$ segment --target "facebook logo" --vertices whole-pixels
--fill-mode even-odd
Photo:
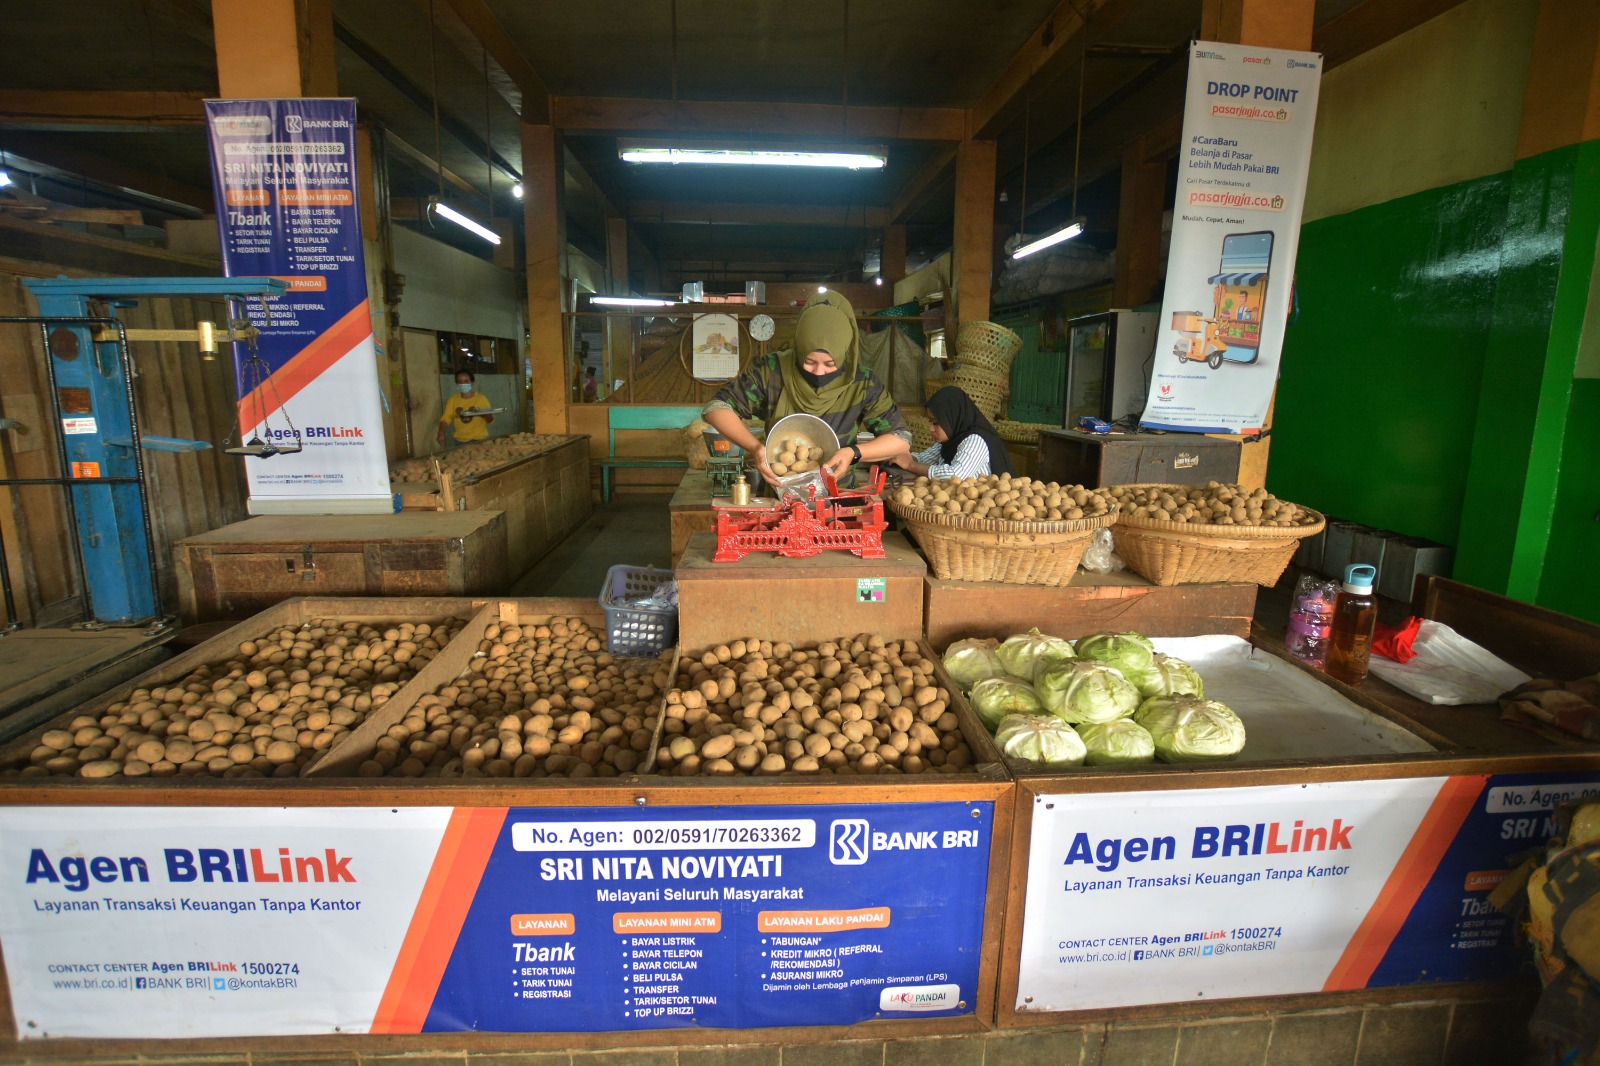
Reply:
[[[863,819],[840,819],[832,822],[830,828],[830,863],[837,865],[862,865],[868,861],[869,847],[868,843],[869,823]]]

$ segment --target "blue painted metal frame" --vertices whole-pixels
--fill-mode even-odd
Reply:
[[[38,300],[41,318],[60,321],[44,324],[49,371],[61,438],[62,477],[75,477],[78,463],[95,464],[98,474],[67,485],[69,506],[76,528],[90,613],[96,622],[128,625],[159,615],[160,609],[144,489],[141,448],[124,338],[94,341],[93,325],[106,319],[90,310],[89,300],[123,301],[147,297],[230,298],[287,293],[287,284],[274,278],[193,278],[60,278],[23,281]],[[61,359],[50,350],[49,334],[62,329],[72,334],[76,341],[76,357]],[[65,390],[84,390],[74,396],[70,411],[62,409]],[[168,441],[158,438],[147,443],[161,449]],[[90,410],[82,412],[84,392]]]

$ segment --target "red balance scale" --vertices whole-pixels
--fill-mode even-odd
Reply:
[[[881,535],[887,528],[882,501],[878,497],[886,482],[886,474],[873,465],[866,488],[842,491],[830,471],[821,470],[825,492],[819,495],[813,485],[806,499],[790,497],[773,506],[755,507],[714,506],[717,550],[713,562],[736,562],[752,552],[773,552],[788,558],[808,558],[829,550],[848,551],[862,558],[885,558]]]

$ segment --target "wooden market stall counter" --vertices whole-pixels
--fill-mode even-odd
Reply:
[[[462,477],[446,477],[440,480],[395,483],[394,488],[405,510],[432,511],[499,511],[505,514],[508,572],[512,582],[580,526],[592,512],[592,495],[589,484],[588,436],[571,436],[555,446],[508,461],[492,469]],[[491,591],[475,589],[450,590],[468,592]]]
[[[1513,1017],[1485,1039],[1478,1061],[1515,1061],[1532,979],[1511,919],[1488,904],[1489,892],[1554,831],[1550,818],[1559,799],[1600,792],[1600,745],[1549,740],[1509,727],[1494,707],[1427,706],[1375,680],[1351,690],[1283,655],[1277,635],[1259,634],[1240,666],[1262,670],[1260,685],[1314,686],[1343,705],[1342,720],[1295,721],[1290,703],[1239,711],[1253,738],[1236,762],[1037,772],[1013,766],[1019,786],[998,1019],[1001,1028],[1091,1023],[1113,1017],[1136,1023],[1230,1016],[1246,1019],[1291,1010],[1361,1011],[1375,1004],[1423,1000],[1457,1004],[1499,995]],[[1416,612],[1447,622],[1533,675],[1572,679],[1600,670],[1600,628],[1437,578],[1419,584]],[[1208,697],[1251,699],[1250,681],[1216,693],[1204,666]]]
[[[711,533],[715,525],[715,516],[712,503],[714,493],[712,483],[706,471],[691,469],[685,472],[669,503],[671,547],[671,560],[675,567],[686,549],[690,536],[695,533]]]
[[[94,716],[135,690],[170,683],[276,630],[325,618],[383,625],[453,618],[464,626],[426,666],[300,777],[281,780],[0,778],[0,851],[34,872],[26,893],[54,905],[19,914],[3,945],[10,1000],[26,1038],[11,1049],[26,1056],[191,1055],[239,1048],[285,1053],[475,1051],[907,1038],[982,1032],[992,1025],[1014,787],[988,737],[952,688],[951,706],[977,762],[964,772],[913,777],[681,777],[406,779],[353,777],[370,748],[427,694],[454,695],[453,680],[511,625],[524,631],[572,617],[604,625],[593,599],[293,599],[267,610],[81,709]],[[91,967],[110,981],[92,1007],[59,991],[52,967]],[[170,900],[177,909],[76,909],[78,874],[95,900]],[[4,752],[11,759],[40,741],[42,730]]]

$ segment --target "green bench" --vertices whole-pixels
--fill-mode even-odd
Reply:
[[[700,416],[702,408],[698,406],[610,406],[608,410],[608,455],[600,460],[602,497],[603,503],[609,503],[611,494],[611,472],[613,468],[688,468],[686,458],[657,458],[618,456],[616,449],[616,435],[619,430],[646,430],[683,429]]]

